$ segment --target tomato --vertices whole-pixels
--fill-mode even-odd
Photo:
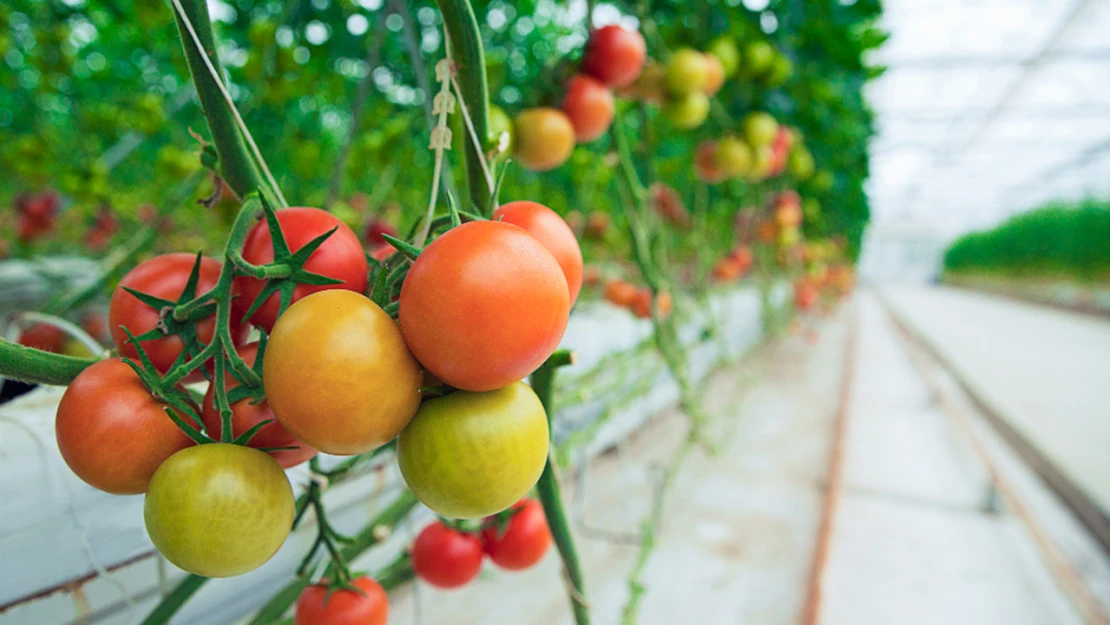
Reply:
[[[751,148],[744,142],[738,138],[729,136],[720,140],[716,154],[717,165],[730,177],[738,177],[748,175],[752,167],[753,154]]]
[[[720,60],[715,56],[711,54],[704,54],[706,70],[706,74],[702,88],[705,93],[710,96],[715,95],[723,85],[725,80],[725,70]]]
[[[701,142],[696,148],[694,160],[695,170],[695,174],[700,181],[712,184],[722,182],[727,176],[724,170],[719,166],[717,155],[718,145],[716,141],[707,140]]]
[[[649,189],[651,207],[668,223],[681,228],[688,228],[691,224],[690,215],[677,191],[665,183],[653,183]]]
[[[669,92],[677,96],[684,96],[697,92],[703,92],[706,88],[710,70],[706,56],[691,48],[683,48],[676,51],[667,63],[665,76],[666,86]]]
[[[155,399],[131,367],[117,357],[95,363],[81,372],[68,386],[58,406],[55,423],[56,438],[62,457],[73,472],[91,486],[113,494],[137,494],[145,492],[153,474],[164,461],[176,452],[191,445],[192,441],[183,433],[165,412],[166,404]]]
[[[397,251],[395,247],[388,243],[386,243],[372,250],[370,256],[380,262],[384,262]]]
[[[776,86],[785,83],[793,74],[794,69],[793,64],[788,58],[780,54],[775,56],[766,77],[767,83],[771,86]]]
[[[196,259],[194,255],[187,253],[174,253],[157,256],[140,264],[123,277],[111,297],[109,308],[109,325],[112,338],[121,356],[138,361],[138,353],[122,328],[126,327],[134,336],[139,336],[155,328],[160,319],[160,311],[149,306],[124,289],[125,287],[169,301],[176,301],[183,293]],[[171,367],[186,345],[179,335],[167,335],[161,338],[142,341],[143,348],[157,370],[164,373]],[[201,257],[196,294],[201,295],[216,287],[222,267],[221,263],[209,257]],[[196,327],[198,342],[210,344],[215,332],[215,314],[201,320]],[[233,341],[240,342],[246,334],[240,324],[233,320],[231,331]],[[195,370],[186,381],[198,381],[203,377],[199,370]]]
[[[475,535],[459,532],[437,521],[424,528],[413,543],[411,553],[411,563],[416,575],[421,579],[434,586],[447,589],[461,587],[476,578],[481,570],[483,555],[483,546]]]
[[[20,345],[44,351],[55,353],[60,353],[66,341],[66,335],[62,330],[55,326],[43,323],[36,323],[21,333],[18,341]]]
[[[800,232],[797,227],[784,227],[779,230],[777,243],[779,246],[784,248],[793,246],[799,242],[801,238]]]
[[[583,277],[583,283],[586,285],[596,285],[600,283],[602,277],[600,269],[595,266],[588,266],[584,268]]]
[[[735,43],[732,39],[724,35],[714,39],[709,45],[707,51],[718,59],[722,66],[725,76],[730,77],[735,74],[739,68],[741,63],[740,52]]]
[[[638,98],[646,102],[660,104],[666,99],[665,78],[665,69],[662,65],[649,61],[644,67],[642,72],[633,84],[619,89],[618,93],[625,97]]]
[[[493,523],[488,522],[482,533],[482,541],[485,551],[493,562],[501,568],[511,570],[521,570],[529,568],[541,560],[550,546],[552,539],[543,508],[539,501],[532,499],[526,499],[513,506],[513,513],[503,531]]]
[[[479,518],[502,511],[523,497],[538,481],[547,459],[549,444],[548,424],[544,409],[535,393],[521,381],[493,391],[477,393],[461,391],[425,401],[398,441],[397,458],[402,475],[411,490],[427,507],[444,516],[465,519]]]
[[[383,235],[397,236],[397,230],[393,225],[381,219],[373,218],[367,224],[364,233],[364,239],[369,247],[376,248],[387,244]]]
[[[489,137],[491,142],[503,148],[498,154],[498,158],[512,153],[515,141],[512,120],[504,110],[497,106],[491,105],[489,109]],[[505,135],[505,142],[504,146],[499,145]]]
[[[540,366],[558,345],[566,328],[570,305],[569,288],[559,263],[539,241],[519,226],[495,221],[475,221],[453,228],[428,245],[413,263],[400,293],[399,324],[410,350],[425,368],[453,387],[473,391],[493,390],[520,380]]]
[[[771,243],[775,241],[778,236],[778,226],[773,220],[761,221],[757,228],[757,238],[764,243]]]
[[[651,310],[652,294],[650,290],[646,289],[639,289],[629,307],[630,309],[637,318],[644,319],[650,318],[651,314]]]
[[[540,107],[524,110],[515,119],[516,142],[514,153],[522,167],[535,171],[546,171],[560,166],[569,159],[575,144],[575,130],[571,121],[564,112],[551,108]]]
[[[342,289],[363,293],[368,289],[368,265],[358,236],[346,225],[331,213],[315,208],[286,208],[275,213],[290,251],[295,252],[317,237],[336,227],[335,232],[310,256],[304,266],[304,270],[344,281],[340,284],[324,285],[297,284],[294,290],[292,300],[294,302],[312,293],[327,290]],[[272,243],[266,220],[261,220],[249,232],[243,248],[243,258],[249,262],[258,265],[269,263],[274,259]],[[235,280],[236,306],[244,314],[263,289],[265,281],[243,275]],[[280,304],[280,294],[274,293],[252,316],[250,321],[263,327],[269,333],[277,320]]]
[[[276,419],[266,399],[254,405],[249,397],[231,404],[232,414],[232,437],[237,437],[264,420],[274,421],[262,427],[248,442],[251,448],[298,447],[293,450],[279,450],[267,452],[283,468],[289,468],[306,461],[316,455],[316,450],[303,443],[285,429]],[[219,441],[222,430],[222,420],[215,404],[215,383],[208,388],[202,403],[202,417],[206,431],[211,438]],[[239,348],[238,353],[249,366],[253,366],[257,355],[258,343],[252,343]],[[227,382],[226,387],[229,392],[239,384],[230,373],[226,377]]]
[[[269,560],[283,544],[291,529],[294,512],[294,497],[289,481],[280,466],[264,453],[244,446],[216,443],[189,447],[174,454],[159,467],[151,480],[144,504],[144,518],[147,531],[154,545],[167,560],[185,571],[207,577],[228,577],[249,572]]]
[[[730,255],[733,260],[745,270],[750,267],[753,263],[754,258],[751,249],[745,245],[734,250]]]
[[[584,143],[592,141],[602,136],[609,128],[613,119],[615,106],[612,92],[600,81],[585,75],[575,75],[570,79],[562,105],[562,110],[571,121],[577,142]]]
[[[724,282],[730,282],[739,278],[743,271],[739,264],[732,259],[725,258],[718,261],[714,266],[712,273],[714,278]]]
[[[814,171],[814,159],[810,152],[803,147],[798,146],[792,150],[788,158],[787,165],[792,175],[801,180],[805,180],[812,176]]]
[[[676,128],[683,129],[691,129],[696,128],[702,124],[708,116],[710,107],[709,98],[702,92],[692,92],[683,97],[669,101],[664,109],[664,113]]]
[[[351,582],[359,590],[340,589],[331,591],[326,584],[313,585],[304,589],[297,600],[294,618],[294,625],[387,625],[389,610],[388,596],[382,586],[376,580],[362,575]]]
[[[591,36],[582,60],[582,71],[613,87],[622,87],[632,84],[642,72],[646,57],[646,44],[643,37],[638,31],[628,30],[618,25],[608,25],[596,30]]]
[[[748,178],[756,180],[761,180],[770,175],[774,165],[774,152],[772,147],[768,145],[763,145],[755,149],[753,153],[753,163]]]
[[[747,46],[744,52],[743,64],[745,72],[749,75],[754,76],[760,75],[769,70],[773,64],[776,54],[774,48],[768,43],[764,41],[752,41]]]
[[[608,282],[605,287],[605,298],[616,306],[625,307],[631,306],[637,295],[637,290],[635,286],[623,280],[615,279]]]
[[[798,280],[794,286],[794,297],[796,307],[802,310],[808,310],[815,304],[819,294],[818,286],[809,280]]]
[[[654,304],[657,316],[664,319],[669,316],[673,308],[673,299],[669,292],[663,291],[657,294]]]
[[[102,312],[96,311],[89,311],[82,317],[81,326],[90,336],[99,340],[109,337],[109,332],[107,318]]]
[[[774,118],[769,113],[757,111],[748,114],[743,121],[743,126],[745,137],[749,145],[755,148],[766,146],[770,146],[775,139],[778,133],[778,125]]]
[[[588,237],[598,239],[604,238],[607,233],[611,223],[611,219],[608,213],[601,211],[592,211],[588,216],[584,234]]]
[[[313,447],[330,454],[353,455],[377,448],[393,439],[409,422],[419,406],[422,376],[419,365],[409,351],[396,324],[385,312],[365,296],[345,290],[331,290],[313,294],[297,302],[278,320],[269,339],[263,362],[263,376],[268,402],[279,422],[289,433]]]
[[[556,212],[541,204],[529,201],[514,201],[501,206],[494,211],[492,219],[521,227],[539,241],[554,257],[561,267],[568,286],[570,301],[572,306],[576,301],[582,285],[583,277],[583,262],[581,250],[577,240],[568,224]]]

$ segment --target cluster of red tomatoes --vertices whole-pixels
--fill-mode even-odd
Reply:
[[[735,282],[741,278],[751,269],[753,262],[753,255],[751,249],[746,246],[740,246],[732,250],[715,264],[712,270],[712,275],[715,280],[725,283]]]
[[[582,60],[579,73],[571,77],[567,85],[560,109],[542,107],[524,110],[515,117],[515,157],[523,167],[536,171],[546,171],[562,165],[568,160],[576,143],[588,143],[602,136],[612,124],[615,108],[613,89],[630,86],[640,75],[646,58],[646,44],[639,32],[629,30],[617,25],[610,25],[599,29],[592,34]]]
[[[103,205],[98,211],[91,225],[84,235],[84,242],[88,248],[95,251],[102,251],[107,247],[112,237],[119,229],[120,225],[118,219],[107,205]]]
[[[56,193],[50,192],[36,194],[25,194],[18,197],[15,201],[15,206],[18,218],[18,224],[17,239],[22,242],[29,242],[41,237],[53,231],[56,224],[56,218],[61,206],[61,199]]]
[[[606,300],[615,305],[630,310],[637,318],[646,319],[651,317],[654,310],[656,318],[665,319],[670,315],[673,307],[673,299],[669,292],[662,291],[655,295],[648,288],[638,287],[634,284],[623,279],[613,278],[605,282],[604,291],[604,296]]]
[[[165,388],[153,394],[139,374],[119,357],[95,363],[76,377],[62,398],[55,422],[61,455],[77,476],[96,488],[115,494],[146,494],[145,519],[150,538],[166,558],[187,571],[214,577],[240,574],[261,565],[275,553],[289,533],[293,514],[292,489],[282,469],[304,462],[319,451],[340,455],[364,454],[397,438],[397,458],[404,478],[417,497],[436,512],[454,518],[480,518],[506,509],[533,488],[547,460],[549,438],[545,408],[522,381],[548,358],[560,341],[582,282],[582,256],[572,231],[557,213],[536,202],[519,201],[500,206],[490,220],[472,221],[445,232],[421,251],[400,288],[396,321],[367,296],[369,264],[358,235],[328,212],[312,208],[288,208],[274,214],[290,253],[331,232],[297,270],[335,281],[307,280],[283,295],[266,280],[242,274],[233,280],[230,325],[217,329],[215,311],[193,323],[177,324],[170,310],[217,287],[223,267],[216,259],[169,253],[141,263],[123,278],[111,299],[108,324],[119,355],[166,374],[224,331],[247,366],[261,373],[265,392],[245,389],[237,375],[224,371],[234,439],[261,425],[248,444],[207,443],[198,445],[165,414],[193,421],[167,401]],[[248,233],[240,255],[251,265],[262,266],[275,260],[274,242],[264,219]],[[190,406],[202,422],[195,425],[214,441],[222,439],[213,383],[199,405]],[[216,373],[211,361],[194,369],[182,382],[199,381]],[[268,333],[265,345],[247,340],[251,324]],[[425,398],[420,389],[433,386],[439,396]],[[282,295],[293,302],[280,317]]]

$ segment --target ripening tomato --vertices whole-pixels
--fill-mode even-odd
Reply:
[[[549,436],[546,414],[537,395],[524,382],[515,382],[497,390],[479,393],[461,391],[425,401],[398,440],[397,459],[403,477],[410,489],[424,505],[444,516],[463,519],[479,518],[502,511],[523,497],[538,481],[548,456]]]
[[[818,286],[809,280],[798,280],[794,286],[794,297],[796,307],[802,310],[808,310],[815,304],[819,294]]]
[[[22,332],[18,341],[20,345],[44,351],[60,354],[66,341],[66,334],[58,327],[43,323],[36,323]]]
[[[747,46],[744,52],[743,67],[746,73],[751,76],[757,76],[762,74],[770,69],[774,61],[776,54],[774,48],[768,43],[764,41],[752,41]]]
[[[576,301],[583,282],[583,262],[581,250],[577,240],[569,226],[556,212],[541,204],[529,201],[514,201],[501,206],[494,211],[491,219],[521,227],[539,241],[554,257],[561,267],[568,286],[571,307]]]
[[[248,445],[253,448],[295,447],[296,449],[271,451],[267,452],[283,468],[290,468],[308,460],[316,455],[316,450],[300,441],[286,430],[276,419],[266,399],[256,404],[249,398],[245,398],[231,404],[232,416],[232,436],[237,437],[263,421],[271,420],[272,422],[262,427],[250,440]],[[221,417],[215,405],[215,384],[211,384],[203,398],[201,414],[207,434],[215,440],[220,440],[222,429]],[[236,350],[248,365],[253,367],[257,355],[258,343],[251,343]],[[226,387],[229,392],[239,384],[234,377],[228,372]]]
[[[768,145],[764,145],[754,149],[752,165],[747,177],[756,181],[765,179],[771,174],[774,164],[774,152],[772,147]]]
[[[753,156],[751,148],[743,141],[736,137],[728,136],[719,141],[716,155],[717,165],[730,177],[738,177],[747,175],[751,172]]]
[[[722,63],[717,57],[711,54],[702,54],[705,59],[706,73],[703,85],[702,91],[711,96],[715,95],[723,86],[725,79],[725,71]]]
[[[334,228],[335,232],[310,256],[304,266],[304,270],[343,281],[341,284],[321,285],[297,284],[291,301],[295,302],[309,294],[325,290],[343,289],[363,293],[368,289],[368,266],[360,240],[350,228],[331,213],[315,208],[288,208],[275,212],[290,251],[295,252],[314,239]],[[249,232],[243,247],[243,258],[249,262],[258,265],[272,262],[274,258],[272,242],[266,220],[261,220]],[[234,301],[237,309],[245,314],[265,285],[265,280],[242,276],[235,279],[234,291],[237,297]],[[268,332],[272,330],[279,314],[280,294],[274,293],[252,316],[250,321],[261,326]]]
[[[410,353],[396,324],[383,310],[363,295],[343,290],[331,290],[312,294],[295,303],[277,322],[269,339],[263,362],[263,376],[268,403],[279,422],[294,436],[320,451],[340,455],[352,455],[372,450],[392,440],[409,422],[419,406],[422,376],[419,365]]]
[[[125,287],[169,301],[177,301],[184,291],[197,257],[188,253],[172,253],[154,257],[138,265],[122,278],[112,295],[109,306],[109,325],[112,338],[121,356],[138,361],[138,352],[123,330],[125,326],[134,336],[139,336],[155,328],[159,322],[161,312],[143,302],[123,288]],[[168,335],[161,338],[142,341],[142,346],[157,370],[164,373],[171,367],[186,345],[179,335]],[[201,257],[196,294],[201,295],[216,287],[222,267],[221,263],[209,257]],[[205,345],[212,342],[215,331],[215,314],[201,320],[196,326],[197,340]],[[233,318],[231,332],[233,341],[240,342],[245,336],[244,329]],[[186,380],[197,381],[203,377],[198,368]]]
[[[516,225],[493,221],[475,221],[453,228],[428,245],[414,261],[403,284],[399,305],[399,321],[406,343],[422,366],[453,387],[474,391],[494,390],[524,378],[540,366],[559,344],[566,327],[570,308],[569,285],[557,260],[535,237]]]
[[[663,320],[669,316],[673,308],[673,299],[670,293],[666,291],[662,291],[657,294],[654,304],[656,315]]]
[[[637,288],[632,284],[623,280],[617,279],[613,279],[608,282],[605,287],[605,298],[610,302],[619,307],[627,307],[631,306],[637,295]]]
[[[91,486],[113,494],[139,494],[145,492],[157,468],[174,453],[191,445],[191,439],[183,433],[165,412],[167,405],[155,399],[131,367],[117,357],[95,363],[81,372],[68,386],[58,406],[55,424],[57,443],[63,459],[76,475]]]
[[[711,184],[715,184],[723,181],[728,176],[725,172],[719,165],[717,155],[718,143],[711,140],[703,141],[697,146],[694,159],[695,171],[697,178],[701,181]]]
[[[576,141],[582,143],[593,141],[603,135],[609,128],[613,119],[615,107],[613,95],[609,88],[600,81],[585,75],[575,75],[569,81],[562,105],[562,110],[570,120],[574,129]]]
[[[447,589],[457,588],[465,585],[477,577],[481,570],[483,555],[483,547],[478,538],[471,534],[460,532],[437,521],[424,528],[413,543],[410,557],[413,570],[419,578],[436,587]]]
[[[294,625],[387,625],[389,610],[388,596],[382,586],[374,579],[363,575],[351,581],[357,590],[344,589],[330,590],[326,584],[318,584],[307,587],[301,593],[297,600],[294,617]]]
[[[803,147],[799,146],[791,150],[788,160],[787,165],[792,175],[801,180],[805,180],[812,176],[814,171],[814,159],[810,152]]]
[[[637,318],[644,319],[650,318],[651,312],[652,293],[649,289],[643,288],[638,290],[629,308]]]
[[[682,48],[674,52],[667,63],[665,77],[667,90],[676,96],[685,96],[697,92],[704,92],[707,85],[710,70],[707,57],[693,48]]]
[[[294,512],[294,499],[290,483],[281,467],[263,452],[240,445],[216,443],[193,446],[179,451],[162,463],[151,480],[144,504],[144,521],[151,540],[160,553],[176,566],[188,572],[207,577],[230,577],[248,572],[267,562],[282,545],[291,530]]]
[[[482,542],[485,551],[496,565],[506,570],[522,570],[532,567],[541,560],[550,546],[552,539],[543,508],[539,501],[532,499],[525,499],[513,506],[513,512],[503,530],[489,519],[482,533]]]
[[[766,146],[770,146],[778,134],[778,125],[773,116],[765,112],[757,111],[748,114],[743,121],[743,126],[745,137],[749,145],[755,148]]]
[[[742,273],[741,267],[732,259],[727,257],[718,261],[714,266],[712,272],[713,277],[724,282],[730,282],[739,278]]]
[[[708,52],[714,56],[720,61],[726,77],[731,77],[739,68],[741,63],[740,52],[733,40],[726,35],[721,35],[713,40],[708,47]]]
[[[518,114],[515,120],[516,142],[514,153],[521,166],[532,171],[548,171],[561,165],[569,159],[575,144],[575,129],[570,119],[564,112],[553,108],[540,107],[525,110]]]
[[[680,98],[673,99],[667,103],[663,112],[676,128],[687,130],[699,127],[705,121],[709,114],[710,104],[708,97],[702,92],[692,92]]]
[[[637,31],[629,30],[617,25],[608,25],[596,30],[591,36],[582,60],[582,71],[613,87],[622,87],[632,84],[639,76],[643,68],[646,57],[646,44],[642,35]]]

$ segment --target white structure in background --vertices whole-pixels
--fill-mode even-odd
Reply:
[[[945,236],[932,222],[899,220],[883,220],[872,223],[865,234],[860,264],[860,270],[863,277],[868,280],[925,283],[935,281],[940,275],[944,252],[951,237]]]

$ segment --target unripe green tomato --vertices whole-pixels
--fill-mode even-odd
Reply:
[[[515,142],[515,138],[512,120],[504,110],[498,106],[492,105],[489,110],[489,140],[497,152],[497,159],[500,159],[512,153]],[[507,140],[503,146],[500,143],[503,134],[507,135]]]
[[[770,70],[775,58],[776,53],[773,47],[768,43],[764,41],[753,41],[748,44],[744,52],[743,63],[744,71],[751,76],[759,76]]]
[[[249,572],[269,560],[281,546],[290,532],[294,513],[294,500],[291,486],[282,468],[264,452],[239,445],[215,443],[188,447],[169,457],[153,474],[144,503],[144,519],[148,534],[158,551],[173,564],[191,573],[207,577],[229,577]]]
[[[682,48],[675,52],[667,63],[665,74],[665,82],[668,91],[677,96],[682,96],[704,90],[708,76],[709,68],[703,54],[690,48]]]
[[[814,198],[810,197],[803,200],[803,213],[804,217],[807,222],[814,222],[819,219],[821,211],[821,206],[819,201]]]
[[[813,187],[819,191],[826,191],[832,188],[834,181],[834,177],[832,173],[828,171],[823,170],[818,172],[814,175],[812,183]]]
[[[523,382],[516,382],[500,389],[484,392],[457,391],[442,397],[426,400],[398,439],[397,458],[402,475],[411,490],[424,505],[446,517],[465,519],[481,518],[507,509],[534,487],[542,472],[548,455],[549,438],[546,414],[536,394]]]
[[[734,41],[727,36],[723,35],[713,40],[709,45],[707,51],[718,58],[724,69],[726,78],[734,75],[739,68],[741,63],[740,51]]]
[[[774,159],[774,153],[773,148],[769,145],[763,145],[754,149],[754,157],[752,166],[748,177],[752,180],[759,181],[766,179],[770,173]]]
[[[756,148],[770,145],[774,140],[777,133],[778,125],[774,117],[765,112],[756,111],[748,114],[743,121],[743,128],[745,137],[749,145]]]
[[[805,180],[812,176],[814,171],[814,160],[811,154],[803,147],[795,147],[788,156],[788,166],[791,173],[800,180]]]
[[[798,243],[801,239],[800,230],[796,227],[789,227],[780,230],[777,243],[779,247],[785,248],[790,247]]]
[[[674,126],[680,129],[691,129],[696,128],[702,124],[708,116],[710,108],[710,102],[708,96],[700,92],[692,92],[683,97],[668,101],[664,109],[664,113]]]
[[[716,157],[717,165],[730,177],[748,176],[751,172],[754,156],[751,148],[739,138],[730,136],[722,139],[718,142]]]
[[[776,55],[766,78],[767,82],[770,86],[777,86],[786,82],[793,74],[793,63],[786,57],[782,55]]]

